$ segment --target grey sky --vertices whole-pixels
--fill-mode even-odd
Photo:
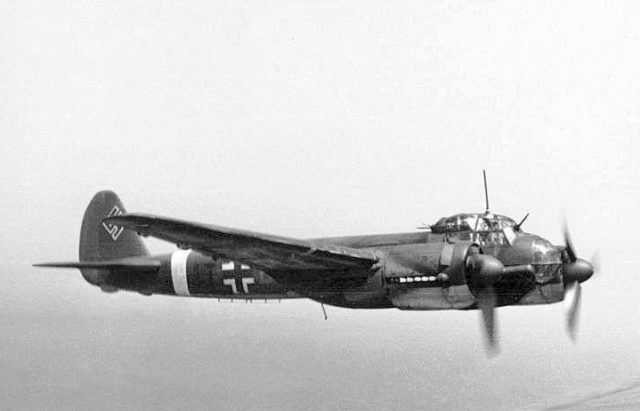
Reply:
[[[4,287],[0,287],[0,408],[122,408],[317,409],[534,408],[565,402],[638,379],[639,356],[637,255],[640,112],[640,5],[636,2],[409,2],[210,2],[17,2],[0,0],[0,180]],[[531,211],[525,228],[560,244],[562,217],[567,216],[579,255],[588,258],[599,249],[603,275],[584,286],[579,343],[573,346],[564,333],[564,306],[502,308],[498,311],[503,354],[490,361],[484,355],[477,313],[329,310],[326,323],[317,304],[299,301],[276,304],[219,304],[213,301],[103,293],[83,281],[78,273],[31,269],[32,262],[76,259],[81,215],[94,192],[108,187],[119,193],[128,209],[298,237],[405,231],[448,214],[484,209],[481,169],[488,169],[492,210],[518,218]],[[171,250],[173,246],[153,241],[153,252]]]

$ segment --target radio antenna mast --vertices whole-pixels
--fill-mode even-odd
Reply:
[[[486,176],[486,172],[483,168],[483,173],[484,187],[485,195],[486,207],[485,214],[489,214],[490,210],[489,209],[489,203],[488,192]]]

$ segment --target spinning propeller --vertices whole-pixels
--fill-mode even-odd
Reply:
[[[477,290],[477,295],[478,307],[481,311],[484,326],[486,334],[486,340],[490,352],[497,352],[497,336],[495,320],[495,308],[497,304],[497,296],[495,291],[494,284],[501,278],[504,273],[505,269],[504,265],[497,259],[489,255],[481,254],[479,253],[471,254],[467,259],[467,267],[471,275],[472,287]]]
[[[471,286],[476,292],[477,304],[481,312],[484,327],[486,334],[486,340],[490,355],[498,352],[495,309],[497,305],[497,295],[495,289],[495,285],[503,276],[512,275],[533,274],[533,268],[530,264],[505,267],[501,261],[491,255],[481,254],[476,247],[470,251],[466,261],[468,272],[470,276]]]
[[[575,252],[569,233],[566,222],[563,225],[563,234],[565,242],[563,272],[563,281],[566,289],[573,287],[574,291],[573,296],[567,316],[567,329],[571,339],[575,340],[581,297],[581,283],[589,279],[594,273],[594,266],[589,262],[583,259],[578,258]]]

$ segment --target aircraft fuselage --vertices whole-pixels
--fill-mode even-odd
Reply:
[[[317,244],[330,243],[371,250],[382,256],[383,263],[370,269],[366,281],[355,281],[345,287],[344,281],[337,285],[334,281],[323,281],[323,272],[278,272],[278,282],[265,271],[237,262],[214,258],[191,250],[177,250],[170,254],[144,257],[160,263],[160,267],[156,272],[130,273],[125,270],[82,270],[86,279],[106,291],[127,290],[147,295],[156,294],[237,300],[275,300],[295,298],[308,298],[331,305],[353,308],[394,308],[418,310],[465,309],[474,308],[476,301],[474,289],[463,269],[464,257],[470,241],[452,241],[442,234],[419,232],[410,233],[316,239]],[[484,247],[484,252],[494,256],[508,266],[531,264],[536,275],[515,280],[511,277],[496,284],[500,297],[497,305],[546,304],[562,300],[564,296],[561,273],[561,256],[556,247],[537,236],[529,234],[518,234],[511,245]]]

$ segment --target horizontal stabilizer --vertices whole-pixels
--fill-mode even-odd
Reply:
[[[68,262],[55,262],[34,264],[35,267],[62,268],[95,269],[112,269],[136,271],[156,271],[161,267],[161,263],[156,260],[133,258],[127,258],[125,259],[98,261]]]

